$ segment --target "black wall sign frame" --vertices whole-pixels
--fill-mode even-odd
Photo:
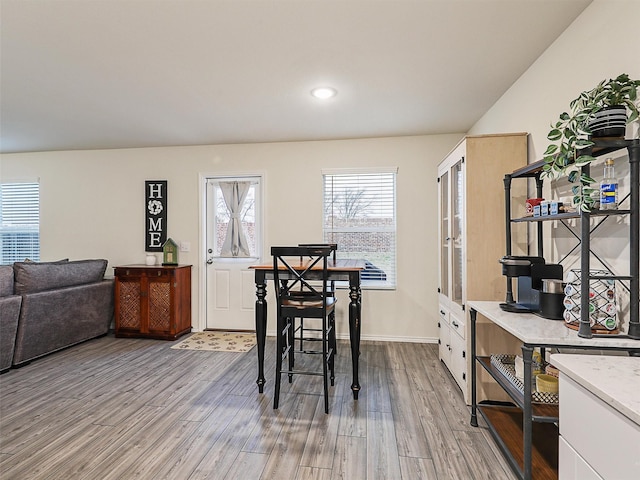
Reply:
[[[162,247],[167,238],[167,180],[149,180],[145,182],[145,230],[146,234],[145,247],[145,252],[162,252]]]

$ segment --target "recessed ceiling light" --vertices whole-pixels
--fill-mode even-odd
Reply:
[[[316,88],[311,91],[311,95],[317,98],[322,99],[326,99],[331,98],[337,95],[337,90],[331,87],[319,87],[317,88]]]

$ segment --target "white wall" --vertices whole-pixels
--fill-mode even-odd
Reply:
[[[477,134],[513,131],[525,131],[530,133],[529,146],[529,162],[540,160],[548,144],[546,135],[561,113],[569,108],[570,101],[579,96],[580,92],[590,89],[605,78],[615,78],[621,73],[627,73],[633,78],[640,79],[640,39],[638,23],[640,19],[640,0],[595,0],[538,59],[470,130],[469,134]]]
[[[398,199],[398,288],[394,291],[363,291],[363,338],[401,338],[428,341],[437,339],[437,165],[463,134],[333,141],[86,151],[9,154],[0,156],[0,172],[3,180],[18,178],[38,178],[41,186],[41,259],[45,261],[68,257],[72,259],[107,258],[111,267],[122,264],[144,263],[144,180],[168,180],[168,235],[177,241],[190,241],[192,252],[180,254],[180,263],[193,264],[193,325],[197,330],[203,327],[204,319],[199,318],[201,250],[199,216],[199,174],[261,173],[265,175],[265,215],[266,221],[265,252],[270,245],[315,241],[322,237],[322,168],[379,166],[398,167],[397,185]],[[338,315],[339,333],[347,335],[347,292],[341,292],[344,296]],[[277,213],[287,204],[288,215]],[[298,202],[303,196],[309,204]]]
[[[640,38],[638,27],[640,16],[640,0],[595,0],[573,23],[471,129],[470,134],[478,134],[502,131],[529,131],[529,163],[540,160],[549,143],[547,133],[563,111],[568,110],[570,101],[579,96],[580,92],[591,89],[604,79],[613,78],[624,72],[632,78],[640,80]],[[625,217],[607,221],[592,238],[592,247],[608,266],[621,275],[629,275],[629,218]],[[545,223],[545,258],[549,261],[557,261],[576,244],[576,238],[557,222]],[[628,157],[624,150],[613,155],[622,193],[628,192]],[[554,188],[545,188],[545,198],[556,198],[570,193],[570,184],[563,179],[546,184]],[[619,287],[618,299],[622,308],[623,330],[628,318],[628,295]],[[565,271],[580,268],[579,255],[573,255],[563,262]],[[602,159],[591,168],[592,175],[597,182],[602,176]],[[639,138],[638,121],[627,128],[627,138]],[[591,269],[602,269],[601,265],[592,256]],[[573,230],[579,234],[579,222],[571,221]],[[532,243],[532,252],[537,251]]]
[[[321,168],[376,166],[398,166],[398,289],[394,291],[365,291],[363,295],[363,338],[382,338],[433,339],[437,337],[437,258],[436,165],[463,135],[450,135],[335,141],[91,151],[57,152],[4,155],[0,157],[1,178],[39,178],[41,183],[42,259],[102,257],[108,259],[111,267],[118,264],[139,263],[144,260],[144,179],[165,179],[169,181],[169,235],[177,241],[191,241],[192,252],[181,256],[181,262],[194,264],[193,311],[194,327],[201,328],[204,319],[198,318],[199,286],[199,264],[198,173],[266,173],[266,227],[265,247],[278,243],[312,241],[321,237]],[[637,23],[640,13],[640,0],[596,0],[473,127],[470,134],[530,131],[530,162],[539,159],[547,145],[546,136],[550,124],[582,90],[590,88],[599,81],[625,72],[640,79]],[[295,226],[293,230],[286,217],[275,215],[276,209],[285,202],[287,195],[304,194],[310,199],[312,215],[291,211]],[[346,333],[344,310],[339,322],[340,333]]]

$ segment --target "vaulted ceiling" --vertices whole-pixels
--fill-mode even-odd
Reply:
[[[0,151],[12,152],[334,139],[466,132],[572,22],[592,0],[320,0],[1,0],[0,75]],[[338,89],[338,95],[324,102],[310,96],[311,88],[326,85]]]

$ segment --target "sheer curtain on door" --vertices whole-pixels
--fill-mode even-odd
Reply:
[[[240,217],[246,197],[251,185],[251,182],[245,182],[233,181],[231,182],[220,182],[219,185],[225,202],[229,212],[230,217],[226,235],[221,252],[221,257],[250,257],[250,252],[249,247]]]

